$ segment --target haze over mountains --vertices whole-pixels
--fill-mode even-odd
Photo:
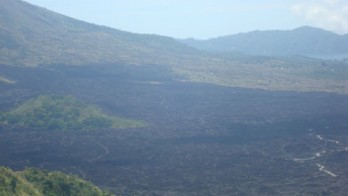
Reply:
[[[293,58],[262,57],[228,54],[232,49],[230,43],[238,43],[233,49],[238,46],[239,50],[251,54],[258,54],[269,55],[274,53],[291,55],[299,53],[304,54],[318,55],[326,54],[331,55],[344,53],[347,47],[344,43],[346,36],[340,36],[318,29],[307,27],[288,32],[275,31],[253,32],[224,38],[202,42],[192,40],[184,44],[173,38],[154,35],[148,35],[131,33],[83,22],[27,3],[20,0],[0,0],[0,65],[31,66],[60,64],[69,65],[100,65],[113,64],[136,65],[159,65],[167,67],[174,73],[182,77],[186,80],[227,86],[276,90],[322,91],[344,93],[348,92],[347,82],[345,79],[348,74],[346,66],[342,66],[343,62],[336,62],[328,61],[324,63],[320,60],[299,57]],[[0,81],[14,81],[4,75],[0,75]],[[225,55],[213,54],[217,51],[224,51]]]
[[[224,53],[239,52],[251,55],[282,56],[291,56],[295,55],[321,57],[343,57],[348,58],[348,35],[340,35],[318,28],[308,26],[304,26],[293,30],[287,31],[276,30],[262,31],[256,31],[226,36],[205,40],[198,40],[192,39],[182,40],[182,42],[195,48],[212,52],[220,52]]]
[[[348,35],[341,36],[321,29],[310,27],[303,27],[290,31],[257,31],[222,37],[203,41],[192,39],[181,41],[191,47],[187,46],[172,38],[154,35],[147,35],[131,33],[79,21],[19,0],[0,0],[0,52],[0,64],[34,66],[44,64],[68,64],[72,65],[93,64],[118,63],[143,64],[170,64],[174,65],[185,64],[201,64],[211,58],[208,54],[204,55],[196,49],[215,52],[242,52],[246,54],[274,56],[285,55],[311,55],[311,56],[348,54]]]

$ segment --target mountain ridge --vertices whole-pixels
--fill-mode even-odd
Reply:
[[[19,0],[0,0],[0,66],[14,66],[31,67],[56,65],[62,69],[63,65],[76,66],[84,66],[87,70],[89,65],[97,65],[101,70],[102,65],[110,65],[114,66],[121,65],[127,66],[132,65],[144,65],[145,68],[153,65],[166,67],[174,74],[187,81],[213,84],[233,87],[252,88],[259,88],[267,90],[316,91],[347,93],[346,79],[342,80],[347,73],[345,66],[346,62],[321,62],[321,60],[310,58],[289,58],[267,57],[244,55],[232,55],[228,51],[222,55],[189,46],[173,38],[163,36],[131,33],[89,23],[77,20]],[[11,73],[5,74],[1,73],[1,83],[12,84]],[[251,43],[255,46],[255,41],[251,39],[241,40],[242,43]],[[263,44],[257,44],[254,48],[263,50]],[[277,48],[275,51],[282,51]],[[277,42],[278,46],[282,44]],[[291,81],[299,81],[295,83]]]
[[[253,31],[245,33],[241,33],[214,38],[206,40],[198,40],[192,39],[180,40],[184,43],[195,48],[212,52],[223,52],[227,53],[232,52],[240,52],[251,55],[280,56],[305,55],[305,56],[328,55],[348,54],[348,34],[341,35],[319,28],[308,26],[303,26],[290,30],[277,30]]]

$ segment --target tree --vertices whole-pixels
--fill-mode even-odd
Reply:
[[[16,192],[17,180],[13,177],[10,182],[11,191],[14,193]]]

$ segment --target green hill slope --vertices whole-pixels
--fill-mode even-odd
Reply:
[[[172,38],[154,35],[145,35],[130,33],[102,26],[94,25],[67,17],[40,7],[32,5],[20,0],[0,0],[0,64],[35,66],[43,64],[66,64],[73,65],[109,63],[152,64],[165,63],[179,56],[196,55],[198,51],[178,42]]]
[[[8,124],[17,126],[53,130],[61,130],[65,131],[72,130],[91,130],[107,128],[114,128],[118,129],[140,127],[145,126],[145,123],[138,121],[118,117],[110,116],[102,112],[99,108],[82,103],[70,96],[57,96],[48,95],[44,96],[40,96],[34,99],[28,101],[22,104],[10,111],[2,114],[1,120],[3,124]]]
[[[113,195],[104,191],[103,191],[89,182],[87,182],[77,177],[68,175],[60,172],[51,172],[34,169],[30,168],[23,171],[15,172],[10,169],[4,167],[0,167],[0,195],[12,196],[51,196],[56,195],[67,196],[71,195],[78,196],[102,196]]]

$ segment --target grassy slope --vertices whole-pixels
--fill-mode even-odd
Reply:
[[[87,182],[77,177],[69,175],[59,172],[51,172],[34,169],[30,168],[23,171],[15,172],[10,169],[4,167],[0,167],[0,195],[28,196],[32,196],[67,195],[74,195],[89,196],[87,195],[102,196],[110,195],[112,194],[103,191],[89,182]]]
[[[28,101],[20,105],[16,108],[4,114],[3,113],[2,122],[6,124],[11,124],[19,126],[52,130],[93,130],[103,128],[115,128],[119,129],[124,128],[132,128],[145,126],[145,123],[138,121],[118,117],[110,116],[102,112],[100,108],[82,103],[70,96],[58,96],[46,95],[44,96],[40,96],[34,99]]]
[[[43,64],[64,64],[75,65],[99,63],[115,63],[146,64],[163,63],[167,62],[180,54],[181,58],[187,55],[194,55],[198,53],[195,49],[186,46],[171,38],[167,37],[152,35],[143,35],[125,32],[76,20],[42,8],[34,6],[19,0],[0,0],[0,64],[17,65],[35,66]]]

